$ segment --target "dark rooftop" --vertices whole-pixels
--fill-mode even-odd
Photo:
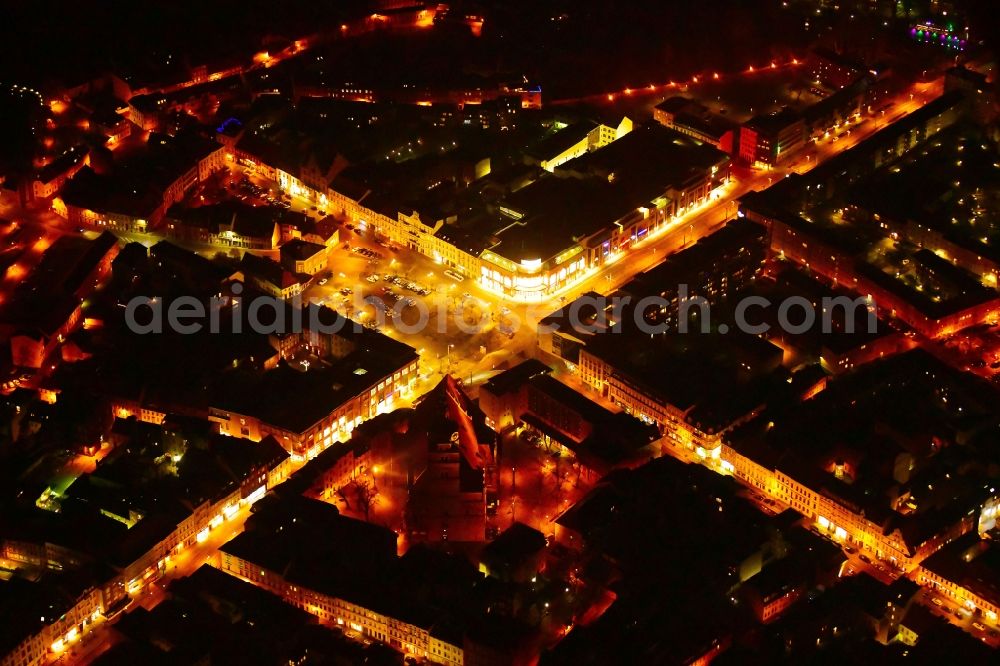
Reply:
[[[306,260],[327,249],[325,246],[299,239],[294,239],[281,246],[280,253],[282,259],[299,260]]]

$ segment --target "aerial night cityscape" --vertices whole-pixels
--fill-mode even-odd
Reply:
[[[0,666],[320,665],[571,666],[802,664],[1000,664],[1000,2],[991,0],[183,0],[137,3],[4,2],[5,55],[0,66]]]

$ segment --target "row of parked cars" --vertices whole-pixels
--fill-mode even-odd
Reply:
[[[371,260],[380,260],[384,258],[382,254],[373,250],[363,247],[357,247],[350,248],[353,252],[361,255]]]
[[[388,275],[383,276],[384,281],[394,284],[422,296],[430,295],[430,290],[422,285],[399,276],[387,274]]]
[[[411,297],[404,296],[387,288],[383,293],[383,298],[393,304],[403,301],[405,305],[412,306],[416,304],[416,301]]]
[[[230,188],[236,191],[238,197],[242,200],[252,197],[264,200],[269,204],[287,209],[291,208],[291,203],[287,199],[287,195],[283,194],[276,196],[272,194],[268,189],[257,185],[251,181],[248,177],[244,176],[242,180],[231,185]]]

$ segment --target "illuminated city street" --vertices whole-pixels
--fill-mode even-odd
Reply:
[[[605,666],[616,664],[994,663],[1000,639],[1000,133],[993,8],[966,0],[933,3],[707,0],[701,3],[289,2],[274,6],[218,0],[118,8],[38,2],[11,7],[8,74],[0,84],[0,529],[0,666],[156,664],[367,664],[375,666]]]

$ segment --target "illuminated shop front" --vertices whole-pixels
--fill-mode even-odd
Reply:
[[[582,248],[578,246],[565,251],[549,262],[543,263],[540,259],[522,260],[519,264],[490,251],[483,252],[480,282],[484,289],[519,301],[534,302],[542,301],[559,291],[583,278],[587,273],[587,262]]]

